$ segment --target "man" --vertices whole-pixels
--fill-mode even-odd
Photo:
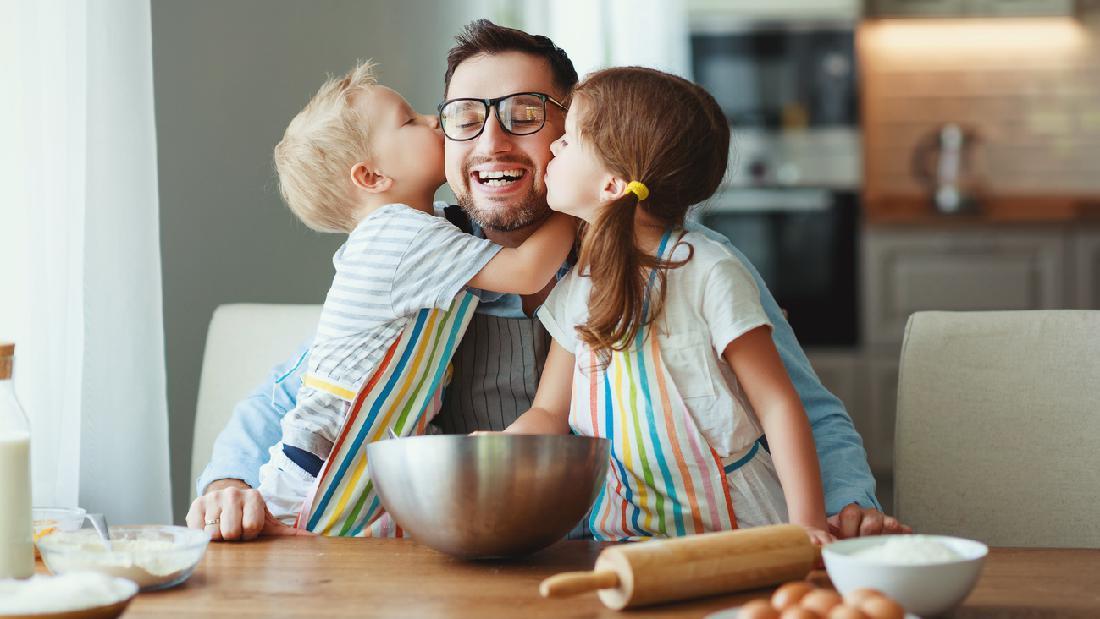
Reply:
[[[543,176],[551,155],[549,147],[564,131],[564,111],[552,102],[566,102],[578,76],[566,54],[548,39],[479,20],[467,26],[449,53],[445,83],[446,103],[458,99],[484,100],[489,112],[479,135],[460,141],[449,135],[445,147],[446,176],[461,209],[449,208],[446,216],[456,224],[510,248],[525,240],[548,217]],[[533,316],[552,288],[553,282],[536,295],[501,295],[483,300],[453,360],[454,373],[435,425],[445,433],[503,429],[530,406],[548,348],[549,336]],[[280,438],[279,420],[294,404],[302,373],[300,354],[274,370],[271,380],[238,405],[229,423],[215,442],[213,457],[197,484],[200,494],[187,515],[188,526],[207,529],[214,539],[247,540],[263,534],[304,534],[273,519],[254,487],[268,448]],[[727,240],[704,228],[695,229],[725,243],[749,268],[761,293],[761,302],[774,327],[773,338],[810,419],[821,465],[826,503],[834,533],[841,538],[909,529],[880,511],[862,443],[840,401],[821,385],[776,303],[755,269]],[[543,123],[534,133],[506,130],[498,115],[509,94],[536,93],[548,96]]]

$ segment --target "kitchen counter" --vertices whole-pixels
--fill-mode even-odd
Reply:
[[[953,226],[977,224],[1023,224],[1030,225],[1087,222],[1100,225],[1100,196],[989,196],[982,200],[976,212],[964,214],[943,214],[936,212],[927,197],[899,196],[864,196],[864,219],[870,225],[916,225]]]
[[[524,560],[474,563],[456,560],[407,540],[385,540],[330,538],[269,538],[247,543],[212,543],[198,569],[184,585],[167,591],[138,595],[123,619],[154,617],[394,617],[501,618],[698,617],[770,594],[765,590],[621,613],[604,608],[594,593],[564,600],[544,600],[537,595],[538,582],[557,572],[590,569],[602,546],[597,542],[564,541]],[[1100,574],[1100,550],[993,549],[977,587],[955,617],[1032,616],[1097,616],[1100,612],[1100,596],[1095,575]],[[815,573],[815,578],[824,580],[824,573]]]

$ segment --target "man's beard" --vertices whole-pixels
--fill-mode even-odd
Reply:
[[[468,161],[464,167],[463,174],[466,184],[465,191],[455,191],[456,200],[468,217],[482,228],[500,232],[509,232],[542,222],[551,214],[547,204],[545,193],[538,190],[536,180],[532,178],[528,191],[512,203],[490,199],[486,199],[484,204],[480,205],[473,203],[471,185],[478,182],[470,177],[470,168],[478,162]],[[526,165],[530,171],[534,168],[529,159],[517,159],[512,162]]]

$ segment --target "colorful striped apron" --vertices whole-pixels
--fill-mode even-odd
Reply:
[[[314,491],[305,501],[295,526],[320,534],[335,536],[401,536],[402,532],[384,512],[368,472],[366,444],[384,437],[388,428],[400,436],[424,434],[428,422],[439,412],[441,390],[452,357],[477,305],[476,297],[468,291],[457,296],[448,309],[422,309],[388,349],[378,368],[366,378],[351,404],[336,442],[318,477]]]
[[[577,434],[606,438],[611,441],[611,461],[603,488],[589,515],[589,527],[596,540],[619,540],[683,535],[738,528],[738,523],[726,476],[756,456],[759,441],[744,453],[723,459],[708,443],[685,404],[663,362],[656,332],[652,325],[638,334],[632,347],[611,353],[609,362],[601,364],[596,353],[582,343],[577,351],[569,423]],[[671,233],[664,234],[657,254],[664,256]],[[651,273],[650,288],[655,278]]]

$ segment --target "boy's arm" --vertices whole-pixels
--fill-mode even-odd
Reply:
[[[533,294],[542,290],[558,272],[572,248],[576,229],[576,219],[560,213],[554,214],[518,248],[502,248],[469,282],[469,286],[495,292],[522,294]]]
[[[518,434],[569,434],[568,419],[571,397],[574,355],[568,352],[555,340],[551,340],[551,345],[531,408],[504,430],[505,433]]]
[[[254,488],[259,485],[259,469],[267,461],[269,448],[281,439],[280,421],[287,411],[293,408],[302,379],[306,346],[289,360],[273,368],[267,380],[236,405],[229,421],[214,443],[211,459],[196,483],[197,494],[201,496],[209,490],[215,490],[234,485]]]
[[[850,504],[856,504],[864,509],[882,510],[875,496],[875,481],[870,471],[862,442],[840,400],[823,386],[814,371],[766,284],[750,261],[723,236],[695,222],[691,222],[685,226],[690,231],[698,232],[722,244],[749,270],[760,292],[760,301],[773,328],[771,336],[790,379],[800,398],[811,427],[820,465],[827,513],[836,514]]]
[[[794,390],[771,339],[768,327],[762,326],[748,331],[727,345],[723,356],[741,384],[764,430],[787,503],[790,522],[809,528],[814,539],[820,543],[829,542],[820,472],[811,431],[797,394]]]

